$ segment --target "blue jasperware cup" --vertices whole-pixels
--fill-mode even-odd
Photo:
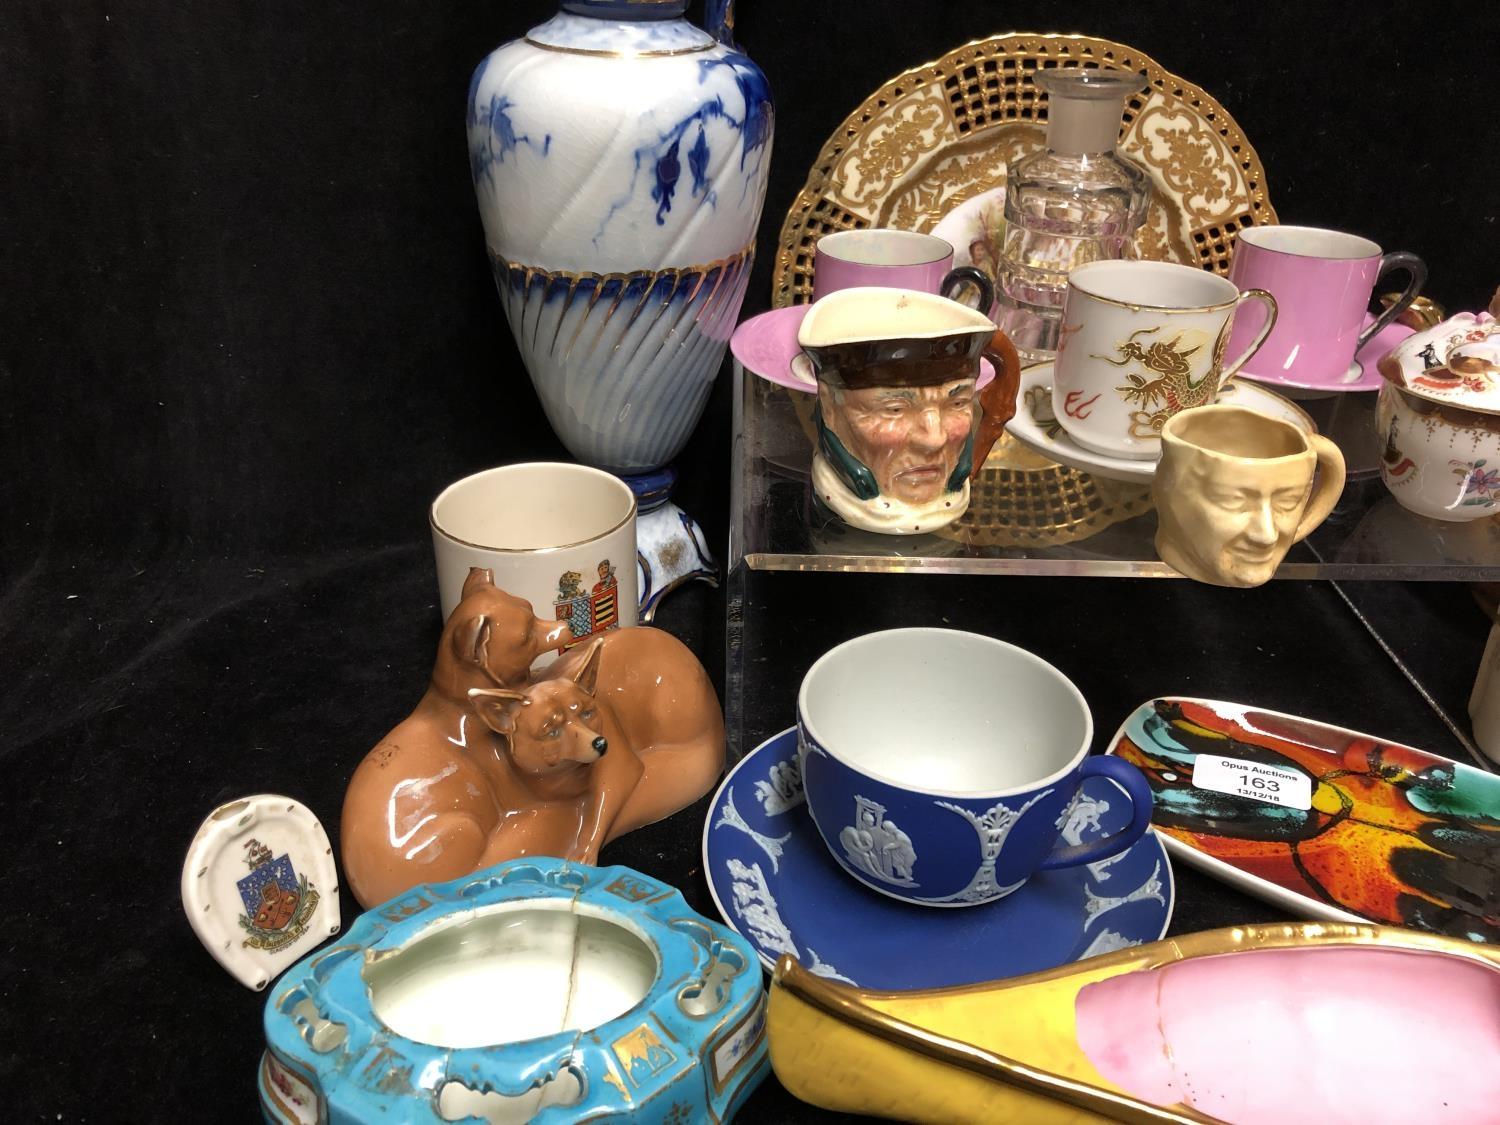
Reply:
[[[968,906],[994,901],[1020,888],[1035,872],[1103,860],[1123,851],[1139,839],[1150,823],[1153,794],[1137,768],[1115,757],[1088,757],[1094,726],[1083,694],[1060,671],[1028,651],[989,637],[955,630],[912,628],[871,633],[845,642],[823,655],[806,673],[798,697],[799,758],[809,811],[829,851],[848,874],[873,889],[914,905]],[[1086,777],[1107,777],[1132,809],[1127,828],[1086,842],[1060,844],[1074,798]]]

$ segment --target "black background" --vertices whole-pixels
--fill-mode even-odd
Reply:
[[[462,121],[468,74],[485,53],[550,13],[548,0],[479,3],[9,2],[0,11],[0,660],[1,874],[8,906],[0,914],[0,1067],[10,1120],[66,1120],[253,1119],[260,998],[227,980],[190,934],[176,901],[180,858],[200,819],[218,802],[265,789],[303,798],[335,832],[343,783],[361,755],[420,695],[438,628],[424,509],[443,483],[495,462],[561,456],[514,352],[491,282],[468,177]],[[766,307],[774,242],[784,214],[827,135],[881,82],[968,40],[1010,30],[1078,32],[1126,42],[1217,97],[1258,149],[1281,221],[1350,229],[1428,260],[1429,294],[1453,309],[1481,307],[1500,279],[1494,66],[1500,23],[1497,5],[1171,5],[748,0],[737,15],[739,41],[768,73],[777,102],[774,166],[746,313]],[[727,517],[729,387],[722,377],[702,426],[681,459],[680,497],[722,546]],[[606,857],[672,876],[702,906],[691,815]],[[662,618],[721,676],[722,599],[702,587],[670,603]],[[1455,698],[1474,667],[1471,652],[1447,666],[1421,631],[1408,637],[1416,661],[1444,673],[1437,693]],[[1258,597],[1200,604],[1273,621],[1304,596],[1271,586]],[[1154,583],[1109,585],[1146,616],[1187,612],[1194,594],[1163,599]],[[750,1120],[789,1120],[792,1104],[770,1089],[751,1102]],[[1277,681],[1330,675],[1282,647]],[[1448,623],[1461,604],[1434,591],[1403,592],[1401,606],[1433,604]],[[778,586],[789,621],[815,587]],[[1021,599],[1017,613],[1057,612],[1044,598]],[[1368,686],[1348,676],[1348,712]]]

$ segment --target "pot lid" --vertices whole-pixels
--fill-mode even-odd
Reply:
[[[1417,397],[1490,414],[1500,414],[1500,322],[1488,313],[1460,313],[1428,330],[1411,335],[1379,362],[1379,371],[1386,380]]]

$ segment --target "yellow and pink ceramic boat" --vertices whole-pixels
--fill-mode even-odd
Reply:
[[[778,1078],[798,1098],[826,1108],[916,1122],[1019,1122],[1052,1125],[1105,1121],[1226,1123],[1495,1121],[1500,1109],[1500,947],[1396,928],[1346,924],[1300,923],[1230,928],[1164,940],[1014,979],[936,990],[878,993],[816,977],[787,955],[775,967],[768,1010],[769,1051]]]

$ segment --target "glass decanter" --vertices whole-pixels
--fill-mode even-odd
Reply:
[[[1048,96],[1047,148],[1019,161],[1009,169],[1005,202],[1006,227],[998,269],[996,320],[1015,344],[1024,362],[1041,362],[1055,357],[1068,272],[1086,262],[1132,256],[1132,238],[1146,217],[1150,188],[1147,172],[1115,150],[1125,100],[1146,86],[1138,74],[1093,69],[1039,71],[1034,81]]]

